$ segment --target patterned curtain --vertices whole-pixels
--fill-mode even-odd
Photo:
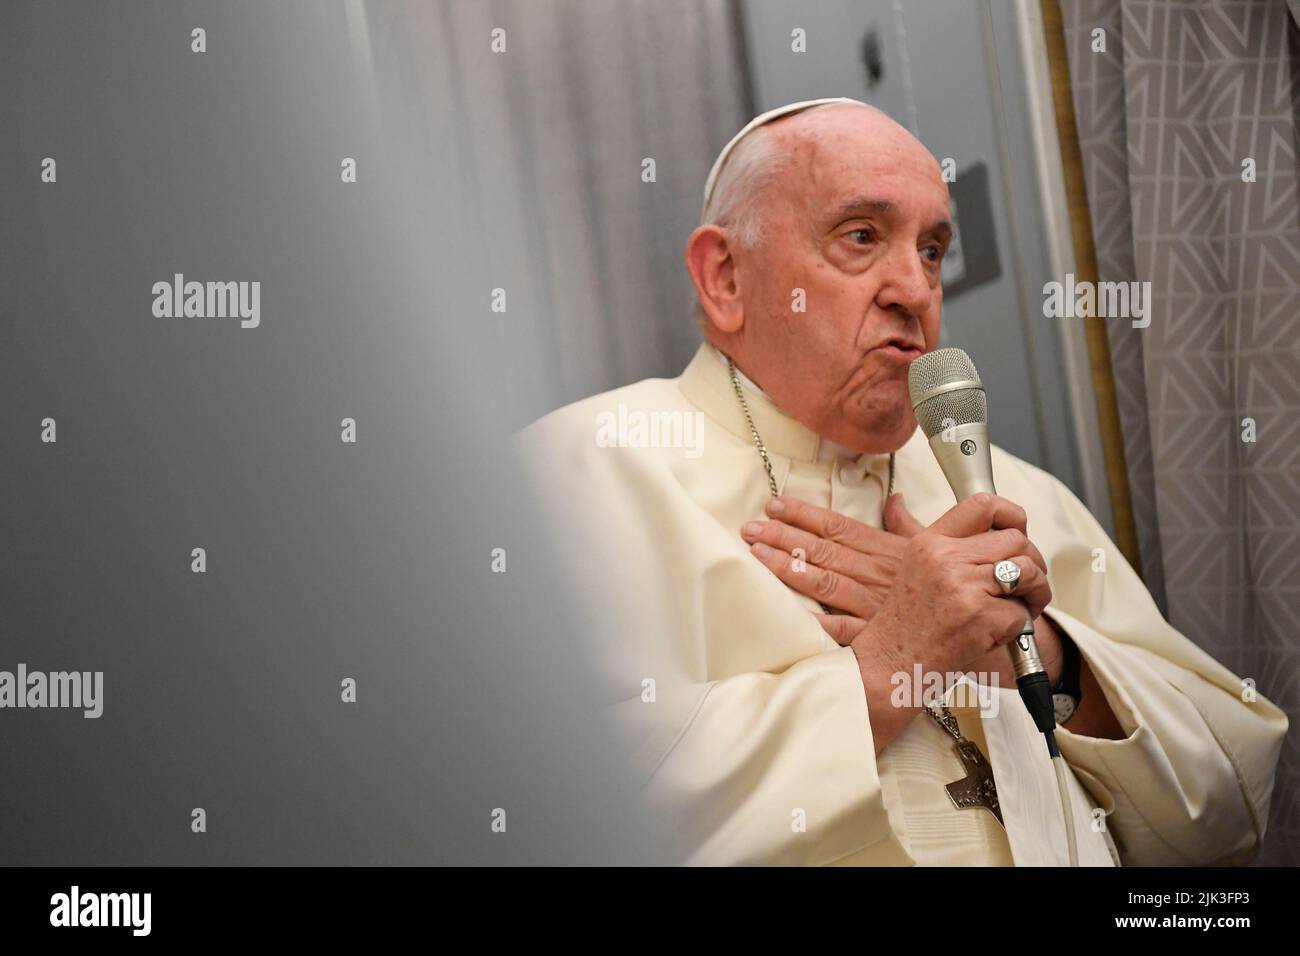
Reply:
[[[1152,298],[1149,328],[1139,329],[1123,319],[1107,321],[1144,576],[1172,624],[1286,710],[1293,722],[1281,758],[1262,863],[1300,864],[1300,265],[1300,184],[1297,169],[1297,117],[1300,113],[1300,2],[1229,0],[1062,0],[1073,94],[1101,281],[1150,281]]]

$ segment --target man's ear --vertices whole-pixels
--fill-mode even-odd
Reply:
[[[699,300],[710,322],[720,331],[731,334],[740,330],[744,322],[744,312],[729,238],[725,230],[715,225],[701,225],[687,239],[685,263],[696,289]]]

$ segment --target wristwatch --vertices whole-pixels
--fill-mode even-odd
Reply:
[[[1051,687],[1056,721],[1059,726],[1065,724],[1076,712],[1082,697],[1080,681],[1081,661],[1078,649],[1063,629],[1058,628],[1062,647],[1063,661],[1061,674],[1057,682]]]

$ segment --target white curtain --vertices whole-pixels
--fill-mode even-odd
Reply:
[[[542,2],[523,0],[392,0],[351,6],[348,12],[359,71],[380,88],[382,103],[403,102],[401,114],[382,117],[387,138],[399,138],[405,161],[425,165],[443,180],[413,199],[429,209],[431,248],[442,250],[429,267],[465,289],[469,306],[461,320],[492,326],[502,374],[516,398],[520,423],[570,401],[645,377],[676,375],[700,341],[689,310],[693,292],[682,262],[685,239],[697,223],[702,185],[716,152],[748,118],[748,91],[737,11],[729,0],[561,0]],[[491,289],[505,289],[505,313],[490,311]],[[643,182],[644,160],[653,159],[655,182]],[[400,75],[395,64],[419,63],[415,75]]]

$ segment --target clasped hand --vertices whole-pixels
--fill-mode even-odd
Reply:
[[[1018,505],[992,494],[979,493],[958,503],[927,528],[908,511],[900,494],[889,497],[880,530],[843,515],[790,497],[773,498],[767,505],[768,520],[746,523],[741,532],[755,556],[788,586],[841,613],[816,615],[826,631],[835,641],[871,658],[874,666],[910,672],[915,663],[940,672],[976,670],[985,662],[992,671],[1002,671],[1007,655],[993,653],[1023,630],[1025,605],[1036,619],[1052,598],[1044,557],[1027,537],[1025,512]],[[1000,560],[1013,560],[1022,572],[1014,594],[1025,603],[1006,600],[992,572]]]

